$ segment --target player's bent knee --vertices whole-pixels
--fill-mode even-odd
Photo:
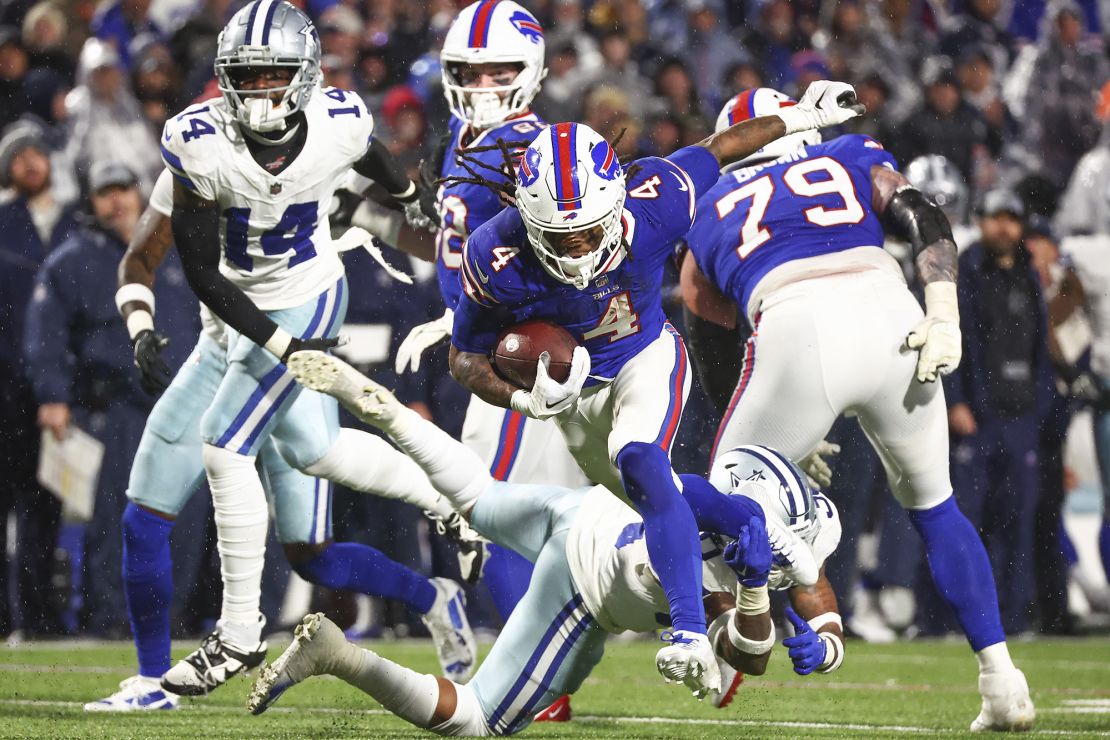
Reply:
[[[921,512],[936,508],[954,496],[951,487],[924,494],[918,491],[909,490],[901,486],[892,487],[892,492],[900,505],[909,512]]]
[[[649,494],[658,487],[651,485],[653,481],[673,476],[670,460],[665,450],[656,445],[644,442],[630,442],[624,446],[616,456],[616,465],[625,483],[625,488],[631,498],[638,492],[642,494]]]
[[[332,541],[318,543],[296,542],[287,542],[282,544],[285,556],[290,565],[303,579],[316,583],[316,581],[300,572],[300,568],[309,565],[318,559],[330,547]]]
[[[475,692],[469,685],[454,684],[456,695],[456,708],[454,714],[446,721],[428,729],[437,734],[443,736],[486,737],[495,734],[488,728],[487,719]]]

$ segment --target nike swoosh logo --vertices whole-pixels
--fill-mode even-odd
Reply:
[[[479,277],[482,282],[488,284],[490,280],[488,276],[481,271],[477,264],[474,264],[475,271],[476,271]]]
[[[546,718],[554,718],[559,716],[561,712],[561,707],[553,709],[550,709],[544,712],[542,716]]]
[[[549,401],[545,403],[546,407],[546,410],[550,411],[555,409],[559,405],[563,402],[561,401],[557,401],[553,403]]]
[[[679,189],[683,191],[687,191],[689,189],[682,177],[679,174],[672,171],[671,174],[678,180],[679,184]]]

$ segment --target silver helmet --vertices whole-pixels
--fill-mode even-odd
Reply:
[[[772,516],[805,542],[812,545],[821,526],[813,493],[802,472],[791,460],[771,448],[754,445],[745,445],[721,453],[715,459],[709,478],[710,483],[721,492],[740,493],[753,499],[762,505],[770,520]]]
[[[969,190],[961,173],[951,161],[940,155],[930,154],[921,156],[911,161],[904,170],[904,174],[911,184],[939,206],[953,224],[966,224],[969,214]]]
[[[284,130],[288,116],[304,110],[318,81],[320,73],[320,41],[314,25],[304,13],[284,0],[255,0],[236,13],[219,35],[214,68],[220,90],[232,113],[240,123],[254,131]],[[261,67],[284,67],[293,70],[293,76],[288,85],[269,89],[267,93],[283,92],[280,102],[274,103],[269,96],[239,87],[242,73],[249,68],[257,69]]]

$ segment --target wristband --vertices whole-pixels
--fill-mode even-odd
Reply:
[[[825,659],[822,663],[816,670],[820,673],[826,674],[834,671],[839,668],[843,661],[845,652],[843,642],[839,636],[834,633],[828,632],[823,632],[818,635],[826,646],[826,652]]]
[[[154,329],[153,318],[150,312],[140,309],[135,309],[126,317],[126,326],[131,341],[134,341],[141,332]]]
[[[811,629],[815,632],[819,632],[821,628],[831,624],[836,626],[843,632],[843,624],[841,616],[835,612],[827,612],[807,621]]]
[[[737,600],[737,611],[742,614],[751,616],[766,613],[769,609],[769,594],[767,585],[756,587],[747,587],[740,585],[738,589]]]
[[[529,391],[522,389],[514,391],[510,399],[510,407],[512,410],[525,415],[531,417],[530,408],[530,395]]]
[[[410,180],[407,188],[402,193],[390,193],[391,196],[400,202],[406,204],[414,200],[417,193],[417,189],[415,183]]]
[[[265,348],[281,360],[291,344],[293,338],[285,331],[282,328],[278,327],[264,345]]]
[[[756,640],[750,639],[741,634],[736,624],[736,619],[728,621],[727,630],[730,643],[739,651],[749,655],[763,655],[773,648],[776,640],[776,635],[773,622],[771,622],[768,637],[762,640]]]
[[[924,297],[927,318],[937,319],[959,325],[959,315],[956,283],[949,281],[935,281],[924,285]]]
[[[155,308],[155,297],[151,289],[144,285],[137,283],[127,283],[119,288],[115,295],[115,301],[117,309],[122,314],[123,306],[131,302],[137,302],[145,304],[148,308],[148,313],[153,316]]]

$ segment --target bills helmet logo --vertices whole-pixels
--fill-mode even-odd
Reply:
[[[592,149],[591,154],[594,165],[594,172],[605,181],[613,181],[621,172],[620,164],[613,148],[606,143],[601,143]]]
[[[543,39],[543,30],[539,23],[529,13],[522,11],[516,11],[510,18],[510,22],[519,32],[534,44],[540,43]]]
[[[540,154],[538,150],[530,147],[524,151],[524,153],[520,160],[518,176],[520,184],[525,187],[528,187],[535,183],[538,178],[540,169]]]
[[[562,220],[567,221],[575,219],[578,214],[577,210],[564,215]]]

